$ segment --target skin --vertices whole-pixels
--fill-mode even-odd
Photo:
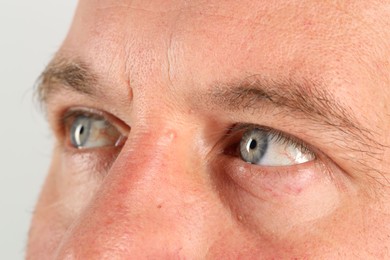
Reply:
[[[390,137],[387,132],[390,127],[390,65],[390,3],[386,1],[228,1],[113,1],[81,0],[69,33],[55,58],[63,63],[81,61],[94,76],[72,81],[50,78],[42,81],[41,93],[56,140],[51,167],[34,214],[29,237],[27,259],[256,259],[385,259],[390,257]],[[308,145],[316,158],[303,164],[273,167],[246,163],[236,154],[226,153],[226,147],[240,139],[243,133],[234,133],[232,126],[243,123],[268,127],[289,135]],[[108,146],[91,149],[76,149],[70,145],[68,129],[61,119],[67,110],[85,108],[101,111],[127,137],[120,146]],[[245,97],[236,98],[211,94],[233,88],[231,82],[246,82],[249,78],[264,86],[271,82],[284,82],[273,87],[264,87],[286,96],[295,88],[315,98],[322,92],[338,102],[318,114],[302,97],[299,110],[288,102],[244,102]],[[331,111],[339,111],[349,120],[342,120]]]

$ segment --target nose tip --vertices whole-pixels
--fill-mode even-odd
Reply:
[[[192,256],[199,257],[199,252],[205,252],[207,246],[205,233],[210,234],[212,223],[206,219],[219,214],[212,205],[213,195],[206,184],[192,169],[201,169],[190,165],[198,163],[185,161],[190,150],[186,144],[182,142],[176,132],[171,130],[166,130],[156,134],[138,134],[127,143],[91,202],[75,223],[74,227],[70,229],[58,254],[59,259],[111,259],[136,259],[147,256],[167,257],[171,259]]]

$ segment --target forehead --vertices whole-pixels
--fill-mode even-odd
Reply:
[[[148,82],[155,85],[168,83],[183,86],[208,84],[212,81],[220,80],[228,75],[239,78],[256,74],[271,80],[276,77],[291,77],[299,79],[303,77],[312,77],[314,81],[334,81],[329,84],[338,87],[345,83],[365,85],[379,74],[388,75],[388,61],[383,57],[389,57],[389,4],[377,1],[184,1],[121,1],[81,0],[72,28],[61,50],[94,62],[95,70],[105,72],[107,79],[113,81],[118,80],[117,76],[110,79],[114,73],[107,73],[107,64],[120,71],[121,75],[131,75],[131,82]],[[341,92],[350,90],[338,88]],[[384,82],[383,77],[377,85]],[[368,89],[358,89],[364,92]]]

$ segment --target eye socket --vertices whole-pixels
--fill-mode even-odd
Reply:
[[[72,111],[67,115],[65,117],[66,137],[69,141],[70,145],[74,148],[81,149],[89,149],[107,147],[116,147],[122,145],[126,137],[119,130],[119,129],[110,122],[103,116],[98,114],[91,113],[83,111]]]
[[[245,130],[239,142],[238,152],[241,159],[248,163],[264,166],[288,166],[305,163],[314,160],[316,156],[303,142],[288,136],[278,131],[257,127],[251,127]]]

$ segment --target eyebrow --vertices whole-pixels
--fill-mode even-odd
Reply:
[[[339,138],[344,142],[352,144],[349,148],[361,151],[373,150],[372,152],[380,153],[383,148],[373,137],[374,133],[362,125],[357,119],[355,115],[348,105],[339,101],[326,85],[320,82],[308,80],[295,81],[290,79],[285,79],[271,80],[265,79],[259,75],[253,75],[243,79],[235,80],[227,83],[221,82],[214,84],[207,94],[199,96],[199,102],[208,102],[211,108],[216,105],[223,108],[227,111],[252,111],[255,113],[266,108],[275,108],[282,109],[286,113],[290,113],[292,118],[298,118],[300,115],[305,121],[310,120],[316,124],[310,124],[315,126],[319,133],[330,133],[336,129],[337,135],[333,134],[334,138]]]
[[[41,74],[38,80],[37,95],[41,103],[47,102],[53,94],[61,88],[66,88],[86,95],[93,96],[97,95],[99,91],[98,84],[98,76],[94,73],[92,71],[88,65],[80,60],[74,60],[62,58],[56,58],[52,60]]]
[[[259,75],[252,75],[243,79],[235,80],[227,82],[217,82],[206,92],[196,96],[199,103],[208,103],[212,106],[222,107],[228,111],[259,110],[263,109],[265,104],[270,104],[274,107],[283,108],[291,113],[295,116],[302,115],[307,119],[314,121],[318,126],[325,127],[331,127],[348,136],[351,141],[358,141],[362,144],[368,146],[368,141],[370,140],[380,146],[372,137],[372,133],[360,124],[350,109],[345,104],[341,104],[329,90],[327,86],[318,82],[307,80],[296,81],[289,79],[268,80],[263,78]],[[41,102],[46,103],[50,98],[50,96],[61,88],[66,88],[90,96],[98,96],[100,91],[98,75],[92,71],[88,64],[78,59],[55,58],[46,68],[40,77],[38,88],[38,96]]]

